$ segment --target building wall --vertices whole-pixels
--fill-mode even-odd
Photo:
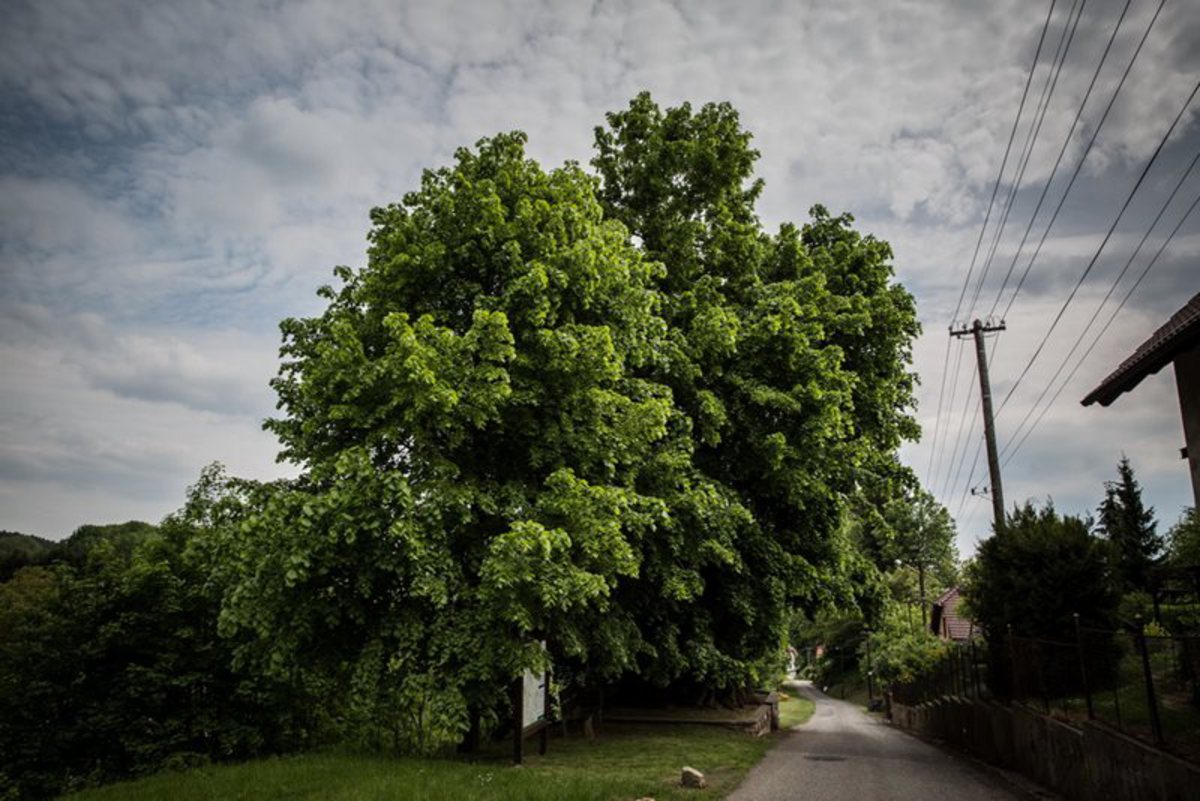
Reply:
[[[1182,416],[1195,504],[1200,508],[1200,347],[1196,347],[1177,356],[1174,362],[1174,366]]]

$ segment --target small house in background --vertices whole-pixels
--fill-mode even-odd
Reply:
[[[976,632],[974,621],[959,613],[959,605],[961,600],[959,588],[955,587],[948,590],[936,599],[932,605],[930,623],[931,631],[941,639],[953,642],[966,642],[972,639]]]
[[[1200,506],[1200,292],[1194,296],[1097,387],[1081,401],[1085,407],[1097,402],[1106,407],[1113,403],[1120,395],[1135,388],[1144,378],[1157,372],[1168,364],[1173,364],[1174,368],[1185,437],[1186,447],[1180,452],[1188,460],[1196,506]]]

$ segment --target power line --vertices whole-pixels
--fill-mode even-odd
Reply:
[[[961,470],[961,462],[963,457],[958,455],[963,438],[963,432],[967,417],[972,405],[972,400],[975,390],[975,375],[978,366],[973,368],[967,395],[964,401],[963,410],[960,416],[953,448],[945,480],[943,495],[952,490],[957,483],[958,474]],[[973,430],[974,421],[972,421],[971,430]],[[956,463],[958,466],[956,474]]]
[[[973,505],[968,511],[960,526],[959,531],[961,531],[969,529],[970,525],[974,520],[978,513],[980,508],[978,505]]]
[[[950,348],[949,342],[947,342],[941,375],[941,384],[939,389],[937,410],[935,416],[933,437],[930,448],[929,461],[926,472],[926,483],[931,486],[934,478],[933,469],[938,443],[938,433],[942,416],[942,405],[944,398],[947,373],[948,373]]]
[[[983,226],[980,231],[966,278],[954,311],[952,322],[957,320],[960,309],[975,266],[979,251],[1006,165],[1025,104],[1030,86],[1034,75],[1057,0],[1052,0],[1027,77],[1022,94],[1017,114],[1013,124],[989,202]]]
[[[1053,375],[1043,389],[1013,433],[1005,450],[1020,433],[1075,353],[1103,309],[1137,257],[1180,190],[1200,160],[1200,151],[1198,151],[1175,185],[1173,189],[1158,211],[1151,223],[1098,306]]]
[[[1070,9],[1038,102],[1024,142],[1016,173],[1003,204],[1004,211],[996,229],[968,309],[973,310],[978,300],[1029,163],[1056,87],[1084,10],[1087,0],[1076,0]],[[974,379],[985,366],[977,363],[971,379],[971,386],[965,400],[947,476],[949,482],[946,488],[952,498],[957,487],[976,423],[973,418],[965,440],[962,434],[965,418],[972,406]],[[964,332],[956,332],[951,328],[952,336],[959,336]],[[977,450],[975,462],[979,455]]]
[[[1007,318],[1050,232],[1103,127],[1139,55],[1165,4],[1165,0],[1160,0],[1159,5],[1150,21],[1105,108],[1089,140],[1045,229],[1034,252],[1031,256],[1005,308],[1002,319]]]
[[[971,301],[967,318],[971,316],[981,293],[1025,174],[1035,145],[1072,43],[1086,4],[1086,0],[1076,0],[1070,10],[1061,36],[1036,109],[1034,120],[1031,124],[1023,146],[1016,176],[1011,183],[1004,205],[1004,211],[994,235]]]
[[[959,441],[955,444],[963,446],[960,451],[956,446],[956,452],[955,460],[952,464],[952,476],[947,476],[950,480],[945,493],[946,497],[953,498],[957,492],[958,487],[970,442],[974,440],[976,430],[979,420],[978,416],[972,414],[970,423],[965,429],[965,436],[960,422]],[[972,405],[975,389],[975,383],[972,379],[971,392],[964,407],[964,419],[967,412],[978,406],[978,402]]]
[[[1163,241],[1154,256],[1127,292],[1083,355],[1076,363],[1049,403],[1043,409],[1030,427],[1016,444],[1005,460],[1005,465],[1014,458],[1026,440],[1074,377],[1078,370],[1095,348],[1108,330],[1115,319],[1158,260],[1170,242],[1200,204],[1200,195],[1197,196],[1171,232]]]
[[[975,473],[984,444],[982,438],[978,443],[968,476],[967,482],[964,489],[959,506],[958,513],[960,516],[966,500],[970,494],[969,490],[974,479]]]
[[[1146,164],[1101,243],[1056,315],[1052,323],[1015,383],[1011,386],[997,412],[1003,409],[1040,354],[1083,283],[1094,267],[1116,228],[1153,165],[1200,88],[1200,81],[1195,86]]]
[[[951,389],[947,406],[948,418],[946,426],[946,436],[942,439],[940,452],[938,456],[937,472],[931,477],[930,487],[935,486],[937,475],[941,473],[941,469],[945,463],[943,458],[945,454],[946,440],[950,435],[951,431],[949,419],[952,419],[959,383],[959,379],[964,349],[960,348],[956,355],[952,379],[950,383]],[[948,344],[953,341],[953,338],[948,338]],[[952,447],[951,454],[952,461],[954,451]]]
[[[1033,226],[1045,200],[1091,95],[1114,42],[1129,10],[1132,0],[1127,0],[1094,72],[1067,134],[1060,149],[1049,177],[1044,184],[1036,205],[1014,254],[996,297],[988,313],[989,317],[993,315],[1008,284],[1020,255],[1023,250]]]
[[[1023,111],[1051,21],[1057,0],[1051,0],[1034,55],[1030,65],[1018,108],[989,201],[984,220],[961,291],[952,316],[950,329],[957,318],[976,263],[983,238],[986,231]],[[943,371],[938,403],[938,412],[935,420],[932,452],[936,454],[939,436],[939,430],[942,426],[942,403],[944,396],[946,369],[949,363],[950,343],[948,337],[943,363]],[[934,475],[934,461],[931,456],[930,467],[930,478]]]

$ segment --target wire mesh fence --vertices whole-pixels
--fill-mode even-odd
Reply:
[[[1173,636],[1152,628],[1148,633],[1140,623],[1125,630],[1102,630],[1074,625],[1074,636],[1055,638],[1018,636],[1008,632],[986,644],[973,642],[955,647],[941,664],[911,683],[892,686],[893,700],[913,705],[942,696],[988,697],[1025,706],[1066,722],[1097,721],[1194,761],[1200,761],[1200,636]]]

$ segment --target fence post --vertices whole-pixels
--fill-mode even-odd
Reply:
[[[1009,691],[1010,701],[1016,701],[1020,695],[1017,666],[1016,649],[1013,633],[1013,629],[1011,624],[1007,624],[1006,628],[1010,663]]]
[[[1142,616],[1138,614],[1135,619],[1136,630],[1135,639],[1140,651],[1146,689],[1147,700],[1153,733],[1156,743],[1163,744],[1163,732],[1157,703],[1143,623]]]
[[[1085,696],[1088,719],[1095,720],[1093,704],[1086,664],[1085,643],[1080,622],[1080,617],[1078,613],[1073,613],[1074,625],[1076,636],[1080,670]]]
[[[979,668],[974,638],[969,641],[969,652],[971,680],[973,691],[973,697],[979,698],[981,694],[980,691]]]
[[[523,761],[524,750],[523,743],[525,722],[523,718],[524,706],[524,679],[522,674],[513,681],[510,688],[510,692],[514,715],[513,756],[513,763],[520,766]]]
[[[1049,714],[1050,708],[1042,661],[1042,650],[1040,641],[1033,639],[1035,661],[1037,673],[1038,684],[1043,703],[1043,707],[1045,714]]]
[[[958,655],[956,650],[952,650],[955,648],[952,644],[951,649],[950,664],[951,668],[950,673],[951,695],[957,696],[959,693],[959,676]]]

